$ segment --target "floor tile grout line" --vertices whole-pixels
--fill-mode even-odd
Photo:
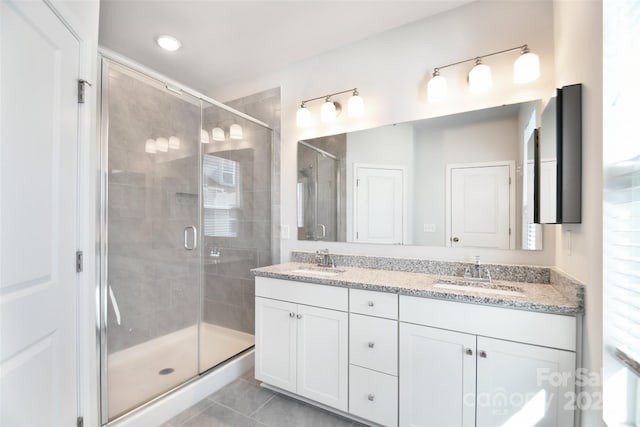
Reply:
[[[273,393],[268,399],[255,410],[253,411],[249,417],[259,422],[260,421],[254,418],[253,417],[262,409],[272,400],[277,396],[277,393]]]
[[[206,398],[205,398],[188,408],[184,411],[174,416],[174,418],[179,415],[188,410],[191,409],[200,403],[205,400],[211,404],[208,405],[200,411],[187,418],[180,423],[179,424],[175,424],[171,423],[171,427],[180,427],[186,425],[187,423],[203,413],[210,407],[211,407],[214,402]]]
[[[243,413],[237,410],[222,403],[215,401],[212,402],[222,407],[230,410],[235,413],[240,415],[253,421],[258,421]]]

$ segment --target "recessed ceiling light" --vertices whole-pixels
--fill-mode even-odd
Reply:
[[[175,51],[179,49],[182,45],[180,41],[174,37],[167,35],[162,35],[157,37],[156,41],[159,46],[166,50],[171,51]]]

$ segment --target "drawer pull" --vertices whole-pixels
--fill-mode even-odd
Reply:
[[[479,353],[478,353],[481,358],[487,358],[487,354],[486,351],[479,351]]]
[[[369,394],[367,397],[368,400],[372,402],[375,400],[375,395],[373,394]]]
[[[289,317],[294,318],[295,317],[295,313],[291,312],[289,313]]]
[[[375,343],[373,342],[368,342],[368,348],[369,348],[373,349],[375,345]]]
[[[302,318],[302,314],[298,314],[296,317],[298,318],[296,319],[301,319]]]
[[[375,303],[374,305],[374,301],[368,301],[367,303],[368,307],[374,307]]]
[[[473,350],[470,348],[466,348],[465,351],[466,354],[469,355],[473,355]]]

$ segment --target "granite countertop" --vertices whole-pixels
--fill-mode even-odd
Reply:
[[[293,280],[326,285],[395,293],[403,295],[431,298],[460,302],[496,306],[506,308],[572,316],[583,313],[584,309],[578,294],[574,297],[560,291],[554,283],[530,283],[501,280],[493,280],[491,284],[473,284],[478,287],[497,289],[498,293],[478,291],[470,289],[459,290],[457,286],[446,289],[434,287],[437,282],[451,282],[462,281],[462,277],[423,273],[340,266],[335,269],[342,272],[330,276],[322,274],[324,272],[294,272],[293,270],[317,268],[313,263],[289,262],[251,270],[257,276]]]

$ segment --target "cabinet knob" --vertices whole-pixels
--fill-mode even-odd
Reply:
[[[453,242],[457,242],[455,243],[459,242],[459,238],[458,237],[454,237],[451,239]]]
[[[374,342],[368,342],[368,348],[372,348],[370,349],[374,348],[375,344]]]
[[[299,313],[296,317],[298,318],[296,319],[301,319],[302,317],[301,313],[300,315]]]
[[[373,307],[374,305],[374,301],[368,301],[367,304],[369,307]]]
[[[295,317],[295,313],[291,312],[289,313],[289,317],[294,318]]]
[[[469,355],[473,355],[473,350],[470,348],[466,348],[465,351],[466,354]]]
[[[373,402],[375,399],[375,395],[373,394],[368,394],[367,398],[368,400]]]
[[[483,350],[479,351],[479,353],[478,353],[481,358],[487,358],[487,354],[486,351],[481,351]]]

